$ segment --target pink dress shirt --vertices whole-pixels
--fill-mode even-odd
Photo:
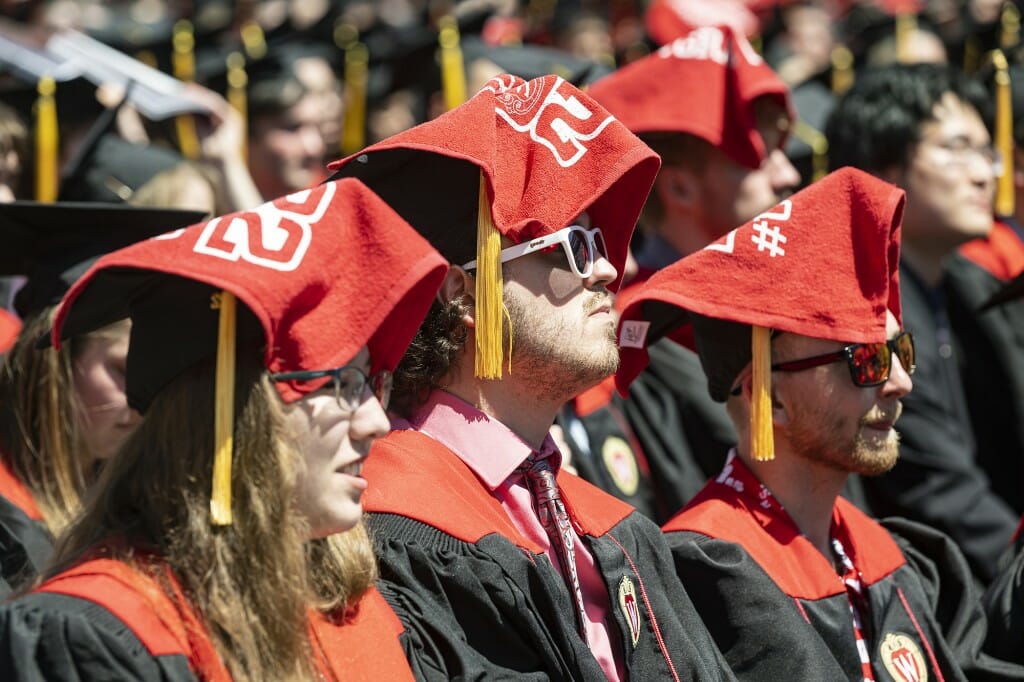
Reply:
[[[436,389],[408,422],[395,421],[393,428],[413,428],[445,445],[469,467],[503,508],[522,535],[542,548],[555,569],[565,579],[558,556],[534,509],[532,497],[521,474],[516,474],[514,470],[533,453],[533,449],[503,424],[452,394]],[[606,586],[586,545],[576,534],[575,553],[586,617],[589,647],[609,680],[618,681],[625,678],[622,657],[618,647],[619,633],[608,614],[610,602]],[[541,452],[558,451],[554,443],[548,435],[540,447]],[[550,459],[557,475],[561,460],[560,453]]]

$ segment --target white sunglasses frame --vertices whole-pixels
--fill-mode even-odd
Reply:
[[[578,225],[571,225],[552,233],[536,239],[511,246],[501,251],[501,264],[512,260],[549,247],[556,244],[561,244],[565,253],[571,271],[582,279],[587,279],[592,275],[595,262],[597,258],[607,258],[607,245],[600,227],[588,228]],[[569,240],[569,235],[573,232],[581,232],[584,238],[591,256],[583,272],[578,270]],[[460,266],[465,270],[476,270],[477,260],[472,260]],[[598,248],[595,236],[599,234],[603,248]]]

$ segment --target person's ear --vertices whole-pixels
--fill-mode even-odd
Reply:
[[[456,300],[462,300],[465,304],[464,312],[462,316],[463,323],[469,328],[475,328],[475,278],[459,266],[451,265],[437,294],[437,300],[443,304]]]
[[[655,181],[654,190],[667,213],[688,212],[695,210],[701,202],[700,184],[697,175],[689,169],[675,165],[664,165],[660,171]]]
[[[773,380],[771,389],[772,411],[772,416],[773,424],[778,427],[783,427],[787,426],[790,420],[788,405],[788,401],[784,390],[779,390],[779,388]]]

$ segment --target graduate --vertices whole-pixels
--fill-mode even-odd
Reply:
[[[452,265],[436,301],[395,374],[396,430],[376,443],[365,473],[371,487],[364,502],[381,567],[381,591],[407,627],[402,640],[416,674],[423,679],[732,679],[674,572],[658,527],[634,509],[564,471],[549,429],[563,403],[612,374],[618,364],[609,290],[616,288],[635,221],[658,168],[657,156],[589,97],[556,75],[524,81],[505,74],[490,80],[473,98],[439,118],[374,145],[333,165],[340,175],[360,177],[437,247]]]
[[[153,239],[105,256],[69,291],[54,320],[52,340],[60,348],[71,338],[126,316],[133,321],[126,365],[127,403],[144,416],[141,424],[105,468],[79,518],[58,538],[53,561],[33,591],[0,608],[0,678],[7,680],[52,679],[411,679],[396,637],[401,625],[371,586],[375,573],[370,546],[361,525],[360,497],[367,485],[360,472],[373,440],[386,432],[390,374],[429,305],[446,269],[442,258],[377,197],[355,180],[340,180]]]
[[[787,87],[741,35],[724,26],[703,26],[671,40],[651,54],[594,83],[590,94],[661,156],[663,164],[641,214],[636,254],[639,270],[634,286],[664,267],[696,251],[786,197],[799,183],[801,178],[783,152],[795,116]],[[695,353],[677,344],[667,342],[651,347],[649,364],[632,385],[624,402],[616,398],[650,465],[650,478],[643,483],[655,494],[658,523],[666,521],[697,493],[721,465],[737,437],[723,407],[707,397],[706,382]],[[620,301],[628,298],[631,286],[623,291]]]
[[[736,675],[742,679],[893,680],[1017,678],[1023,671],[978,654],[985,626],[965,559],[947,537],[925,526],[897,519],[880,526],[839,495],[849,474],[878,475],[892,467],[900,453],[896,425],[904,397],[910,392],[915,364],[914,338],[902,325],[898,268],[904,192],[854,168],[840,169],[645,282],[624,313],[619,336],[623,351],[623,383],[643,365],[646,344],[669,333],[696,346],[713,399],[725,403],[740,438],[720,473],[664,528],[680,577]]]
[[[69,339],[60,351],[36,348],[38,339],[50,329],[57,303],[74,281],[103,253],[198,221],[205,215],[198,212],[128,207],[118,204],[19,201],[0,205],[0,230],[6,247],[0,259],[0,273],[27,277],[13,301],[23,326],[0,371],[0,595],[5,595],[40,571],[50,553],[52,536],[58,534],[77,513],[88,486],[95,480],[104,461],[110,458],[139,422],[139,415],[129,407],[124,397],[123,375],[130,323],[121,319]]]

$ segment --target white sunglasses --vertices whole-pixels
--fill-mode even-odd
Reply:
[[[501,264],[511,260],[561,244],[564,250],[572,272],[581,278],[586,279],[592,275],[595,261],[600,257],[608,258],[608,251],[600,228],[588,229],[578,225],[572,225],[545,236],[501,250]],[[474,260],[461,265],[464,270],[475,270],[478,262]]]

